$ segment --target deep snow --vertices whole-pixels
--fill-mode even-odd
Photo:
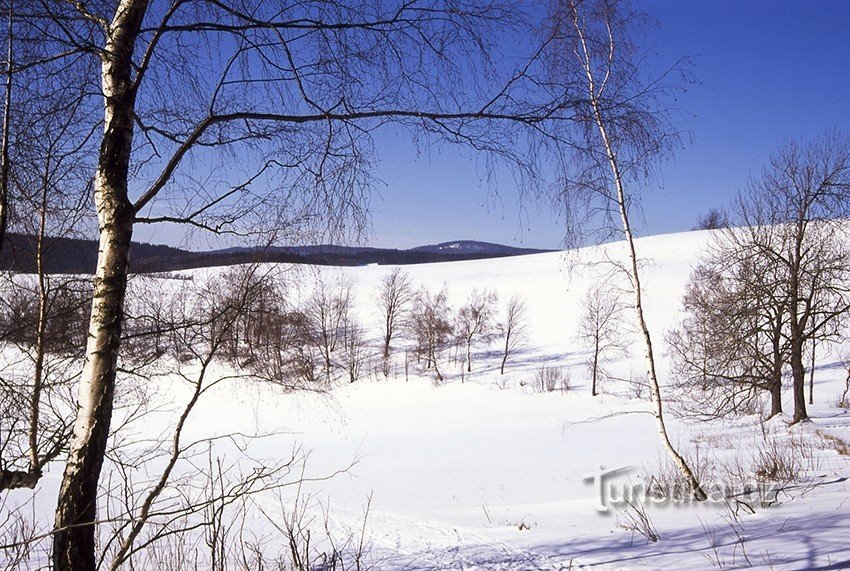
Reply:
[[[371,559],[379,569],[704,569],[711,568],[850,569],[850,503],[847,499],[850,463],[816,432],[826,432],[850,442],[850,412],[833,406],[844,380],[833,352],[818,363],[813,422],[788,429],[781,418],[767,424],[770,439],[809,441],[802,484],[780,495],[780,505],[733,517],[724,505],[651,506],[646,509],[662,539],[654,544],[622,526],[626,520],[616,510],[597,512],[595,488],[584,479],[600,468],[634,467],[629,475],[635,482],[665,463],[647,398],[635,398],[625,382],[608,382],[599,397],[591,397],[583,362],[587,352],[575,342],[581,297],[592,282],[608,278],[608,259],[623,259],[623,244],[616,243],[569,253],[549,253],[498,259],[405,266],[415,285],[436,289],[446,286],[455,308],[475,287],[496,289],[502,307],[514,292],[526,299],[532,341],[500,377],[496,344],[476,349],[473,373],[460,377],[460,365],[442,364],[446,380],[437,385],[428,373],[385,379],[373,377],[334,389],[330,394],[285,393],[278,389],[235,382],[222,384],[203,398],[189,427],[192,436],[255,430],[287,432],[254,444],[253,457],[284,457],[297,445],[310,452],[306,473],[320,478],[353,465],[345,473],[306,486],[305,490],[330,505],[331,523],[340,530],[359,530],[367,495],[373,496],[365,534]],[[655,337],[662,382],[669,378],[662,334],[676,321],[689,271],[710,237],[707,231],[642,238],[637,243],[645,277],[649,324]],[[755,416],[705,424],[669,418],[671,434],[684,453],[715,465],[751,464],[765,435]],[[323,270],[352,279],[357,295],[356,313],[365,322],[377,327],[374,291],[392,267],[372,266]],[[528,384],[542,362],[569,370],[573,390],[543,394],[534,392]],[[644,355],[636,337],[630,357],[612,365],[620,376],[641,378]],[[40,501],[47,513],[62,466],[53,466],[42,486]],[[152,388],[175,404],[188,396],[177,382]],[[302,270],[303,279],[311,279],[312,271]],[[269,500],[268,513],[280,508]],[[197,275],[218,269],[184,272]]]

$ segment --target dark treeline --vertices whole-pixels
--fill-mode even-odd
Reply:
[[[258,262],[294,263],[330,266],[358,266],[370,264],[398,265],[493,258],[543,252],[547,251],[473,242],[477,247],[472,250],[465,249],[436,251],[437,247],[421,247],[407,250],[337,246],[276,247],[272,248],[257,247],[197,252],[161,245],[134,242],[131,247],[131,270],[135,273],[150,273]],[[45,269],[47,274],[92,274],[96,266],[97,256],[97,241],[62,237],[48,238],[45,247]],[[36,246],[35,237],[22,234],[8,233],[7,246],[0,254],[0,269],[29,273],[37,272],[34,253]]]

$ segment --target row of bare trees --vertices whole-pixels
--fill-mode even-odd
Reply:
[[[386,367],[391,354],[391,344],[394,339],[405,336],[412,340],[418,361],[423,362],[426,370],[432,370],[438,380],[444,379],[438,365],[440,354],[450,347],[462,347],[463,354],[462,361],[466,372],[473,372],[473,348],[479,345],[486,346],[498,338],[501,357],[500,373],[504,374],[507,361],[528,344],[530,332],[527,311],[523,300],[518,294],[511,297],[500,316],[497,306],[498,297],[495,291],[474,289],[456,312],[451,309],[446,288],[436,292],[424,288],[416,289],[407,274],[397,267],[381,281],[377,301],[378,310],[382,320],[383,356]]]

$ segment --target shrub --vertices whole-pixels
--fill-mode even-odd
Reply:
[[[563,392],[570,390],[571,384],[569,375],[565,373],[563,369],[558,367],[543,365],[535,373],[533,384],[535,390],[542,393],[549,393],[559,389]]]

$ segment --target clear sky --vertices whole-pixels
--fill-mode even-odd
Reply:
[[[638,8],[648,12],[656,21],[649,34],[654,64],[661,70],[683,56],[691,57],[697,81],[680,99],[676,126],[688,135],[689,144],[662,168],[662,181],[643,192],[644,235],[692,229],[700,215],[713,207],[724,207],[752,174],[756,176],[775,148],[786,138],[812,138],[832,128],[850,133],[850,0],[634,0]],[[381,180],[371,202],[372,230],[366,240],[370,245],[402,248],[457,239],[472,239],[529,247],[557,248],[563,243],[563,225],[549,203],[526,200],[521,204],[511,177],[500,179],[496,197],[480,181],[481,170],[473,155],[452,147],[441,149],[435,145],[421,156],[402,131],[387,127],[375,135],[380,159],[375,175]],[[184,230],[159,225],[136,228],[136,240],[178,244]],[[222,247],[230,244],[202,242],[193,247]]]
[[[683,113],[676,125],[689,134],[690,143],[663,167],[663,181],[643,194],[644,235],[692,229],[699,215],[714,206],[725,206],[751,174],[757,174],[777,145],[786,138],[813,137],[829,129],[850,130],[850,0],[798,0],[794,2],[771,0],[638,0],[637,5],[658,21],[650,33],[659,67],[683,56],[692,56],[697,81],[678,102]],[[481,185],[474,160],[452,148],[442,153],[435,149],[423,157],[397,133],[387,129],[377,139],[382,160],[376,173],[384,181],[373,201],[372,246],[406,247],[455,239],[473,239],[533,247],[559,247],[563,233],[555,212],[546,204],[526,202],[523,213],[511,180],[501,180],[498,197],[494,197]]]

